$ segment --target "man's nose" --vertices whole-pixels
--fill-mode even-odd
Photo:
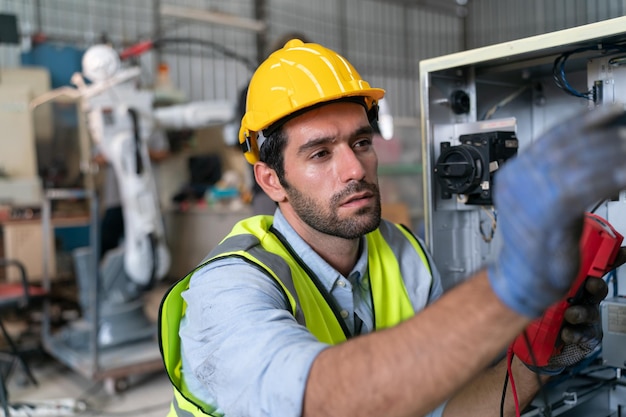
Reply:
[[[338,170],[340,180],[343,182],[348,182],[354,180],[360,181],[360,180],[364,179],[366,172],[363,162],[357,155],[351,147],[345,146],[346,147],[341,147],[337,170]]]

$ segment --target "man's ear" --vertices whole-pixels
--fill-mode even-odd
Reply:
[[[276,202],[283,202],[286,198],[286,194],[281,184],[275,171],[263,162],[257,162],[253,167],[255,177],[258,184],[271,199]]]

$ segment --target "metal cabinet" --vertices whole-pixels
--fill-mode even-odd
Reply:
[[[516,153],[520,153],[545,130],[585,108],[613,103],[626,104],[626,16],[615,19],[421,61],[420,66],[420,92],[424,166],[425,234],[427,244],[441,273],[444,287],[451,288],[494,259],[501,244],[497,228],[497,214],[490,199],[491,184],[498,168]],[[619,196],[595,206],[594,211],[614,226],[622,234],[626,234],[626,194],[622,191]],[[612,352],[612,364],[606,364],[613,372],[612,383],[614,388],[624,386],[620,365],[626,357],[622,342],[606,350]],[[595,400],[602,402],[611,414],[625,405],[626,397],[622,389],[601,390]],[[621,266],[614,277],[613,297],[626,293],[626,271]],[[604,345],[624,340],[623,326],[605,328]],[[482,171],[472,166],[473,162],[482,166]],[[567,416],[567,409],[559,412]],[[592,413],[584,415],[610,415]]]

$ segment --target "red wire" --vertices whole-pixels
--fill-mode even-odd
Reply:
[[[519,400],[517,395],[517,391],[515,385],[514,378],[512,370],[512,364],[514,355],[513,350],[513,344],[507,349],[507,369],[509,377],[510,384],[515,406],[515,413],[516,417],[520,417],[520,411]]]

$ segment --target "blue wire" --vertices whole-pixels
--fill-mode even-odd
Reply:
[[[590,99],[590,95],[582,93],[573,88],[569,83],[566,78],[565,71],[565,59],[561,62],[560,69],[561,77],[564,87],[573,95],[577,97],[588,99]]]
[[[611,282],[612,279],[613,283],[612,281],[613,290],[613,295],[614,297],[618,296],[618,285],[616,269],[612,269],[608,274],[606,274],[605,282],[606,280],[607,284]]]

